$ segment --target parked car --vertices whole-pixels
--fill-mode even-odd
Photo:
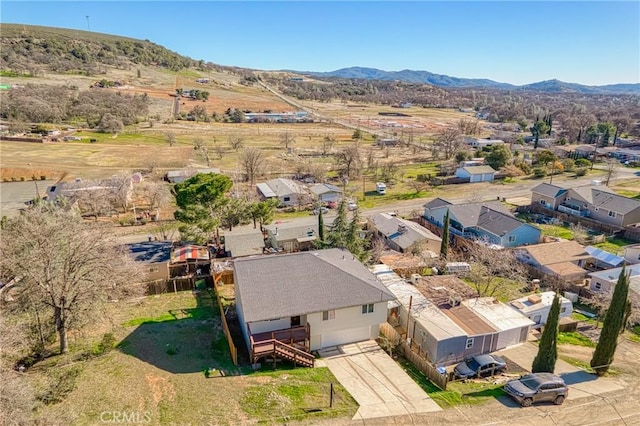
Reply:
[[[348,202],[347,205],[347,209],[350,211],[356,210],[358,208],[357,203],[353,202]]]
[[[478,377],[487,377],[502,373],[507,370],[507,365],[505,361],[498,356],[487,354],[483,355],[479,355],[465,359],[454,368],[454,377],[461,379],[468,379]]]
[[[336,201],[328,201],[326,206],[330,209],[334,209],[338,206],[337,205]]]
[[[320,214],[319,213],[319,209],[317,208],[316,208],[311,211],[311,214],[316,215]],[[326,207],[322,207],[322,213],[324,214],[328,213],[329,209]]]
[[[504,391],[525,407],[531,406],[535,402],[541,402],[545,401],[552,402],[557,405],[561,405],[568,395],[569,389],[562,378],[551,373],[533,373],[522,376],[518,379],[507,382],[504,387]]]

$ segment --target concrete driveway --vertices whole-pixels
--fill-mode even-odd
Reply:
[[[384,352],[375,341],[370,340],[320,351],[321,358],[315,362],[317,366],[327,366],[338,380],[356,400],[360,407],[352,419],[359,420],[396,416],[410,416],[415,414],[433,412],[442,410],[402,369],[399,365]]]
[[[558,359],[556,363],[555,373],[563,378],[570,389],[568,399],[577,399],[623,389],[623,387],[614,379],[606,377],[598,377],[585,371],[562,360]],[[499,355],[506,357],[520,366],[529,372],[534,359],[538,351],[538,347],[529,342],[523,344],[496,352]]]

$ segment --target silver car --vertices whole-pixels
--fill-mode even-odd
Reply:
[[[568,395],[569,389],[562,378],[551,373],[531,373],[523,376],[516,380],[512,380],[506,383],[504,387],[505,392],[515,399],[524,407],[529,407],[535,402],[552,402],[557,405],[561,405]]]

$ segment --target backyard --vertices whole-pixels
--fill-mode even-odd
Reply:
[[[286,419],[308,419],[346,416],[350,418],[357,409],[357,404],[326,368],[291,369],[284,365],[277,370],[253,371],[247,367],[233,366],[223,331],[215,298],[211,292],[183,293],[144,297],[134,302],[120,302],[111,308],[110,319],[75,337],[70,354],[49,358],[27,371],[31,381],[41,393],[51,388],[53,377],[58,377],[60,372],[73,369],[73,378],[67,381],[64,396],[59,402],[40,405],[39,415],[44,419],[53,419],[68,424],[96,424],[105,412],[136,413],[140,416],[148,416],[153,424],[236,424],[246,422],[280,423]],[[88,356],[100,341],[100,336],[110,331],[115,335],[116,348],[99,355]],[[334,386],[333,408],[329,408],[329,393],[332,382]],[[211,373],[209,378],[205,377],[204,369]]]

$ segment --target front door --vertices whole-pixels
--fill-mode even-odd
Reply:
[[[291,326],[291,327],[295,327],[300,326],[300,316],[293,316],[295,317],[291,317],[291,322],[290,320]]]

